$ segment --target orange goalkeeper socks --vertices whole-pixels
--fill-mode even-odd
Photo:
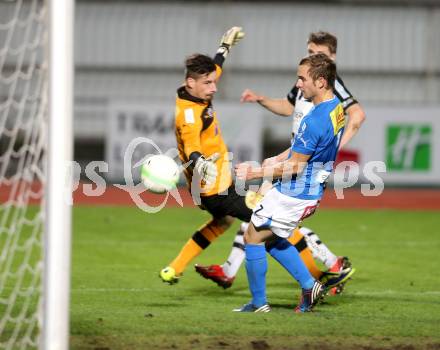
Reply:
[[[216,238],[222,234],[225,230],[224,228],[218,225],[215,219],[213,219],[208,222],[199,228],[199,230],[194,233],[191,239],[188,240],[181,250],[177,257],[171,262],[170,266],[175,269],[177,275],[182,274],[188,264],[213,242]]]
[[[183,247],[177,257],[171,262],[170,266],[175,269],[177,275],[181,275],[184,270],[191,260],[192,260],[201,253],[203,249],[191,238],[187,242]]]

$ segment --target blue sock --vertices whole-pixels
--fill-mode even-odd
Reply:
[[[266,294],[266,283],[267,261],[265,246],[263,245],[245,244],[246,262],[246,270],[248,279],[249,287],[252,297],[252,304],[259,307],[267,303]]]
[[[267,248],[270,255],[282,265],[298,282],[303,289],[309,289],[313,287],[315,280],[301,259],[299,254],[296,248],[285,239],[279,237],[275,242],[271,243]]]

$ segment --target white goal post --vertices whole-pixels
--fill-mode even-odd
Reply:
[[[55,350],[68,349],[69,331],[69,320],[71,241],[71,208],[67,200],[68,191],[71,189],[68,171],[68,162],[72,160],[73,150],[72,134],[73,86],[73,76],[74,72],[73,51],[74,0],[47,0],[49,4],[48,29],[49,47],[49,130],[48,137],[49,141],[47,169],[46,216],[46,234],[44,247],[45,252],[43,300],[44,300],[42,350]]]
[[[73,138],[72,125],[73,101],[73,44],[74,0],[0,0],[0,349],[47,349],[66,350],[69,346],[69,317],[71,226],[71,209],[68,198],[70,188],[69,163],[72,159]]]

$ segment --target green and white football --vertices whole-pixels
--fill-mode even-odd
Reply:
[[[179,167],[175,161],[171,157],[164,155],[153,155],[147,159],[141,168],[141,179],[146,188],[151,192],[161,194],[171,190],[176,187],[176,185],[179,179]]]

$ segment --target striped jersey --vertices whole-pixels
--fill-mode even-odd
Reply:
[[[319,199],[323,196],[324,185],[332,170],[345,124],[345,119],[343,105],[335,95],[332,99],[320,103],[312,108],[308,114],[301,121],[298,132],[294,135],[288,159],[295,152],[311,156],[308,161],[302,173],[296,175],[281,178],[275,185],[275,189],[288,196],[306,200]]]

